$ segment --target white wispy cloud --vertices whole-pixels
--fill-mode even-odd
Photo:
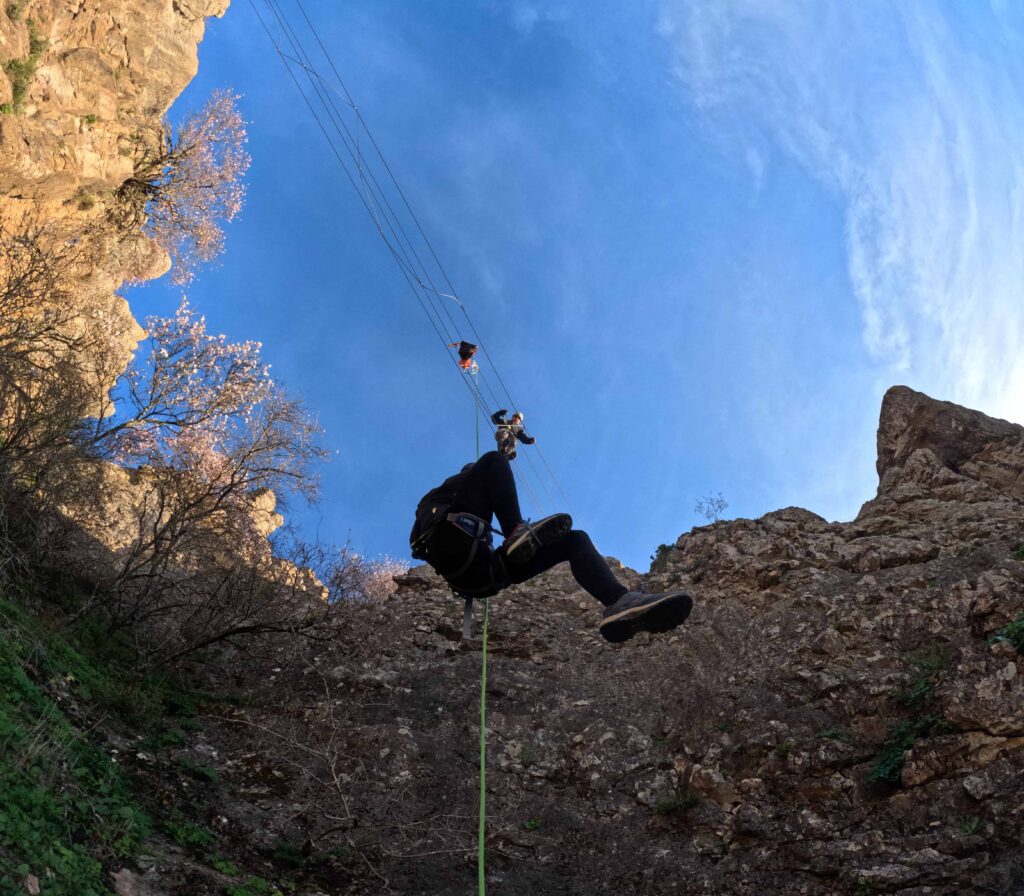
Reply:
[[[894,376],[928,392],[1016,420],[1024,420],[1024,37],[1024,9],[1016,5],[763,2],[758,0],[667,2],[662,5],[658,31],[674,48],[675,73],[712,138],[748,166],[758,140],[793,159],[839,199],[845,214],[847,266],[851,288],[861,308],[864,342],[880,365],[892,366]]]

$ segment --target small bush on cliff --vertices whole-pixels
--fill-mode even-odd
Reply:
[[[119,226],[133,230],[140,227],[168,252],[172,261],[172,277],[175,283],[184,284],[193,278],[198,265],[213,260],[223,251],[224,237],[221,223],[232,220],[240,211],[244,198],[243,179],[251,160],[244,148],[246,137],[245,123],[237,108],[238,96],[230,91],[219,90],[214,92],[202,110],[187,117],[176,130],[164,121],[158,135],[140,135],[141,155],[132,176],[118,190],[118,209],[114,217]]]
[[[1009,643],[1020,653],[1024,653],[1024,614],[1020,618],[1002,628],[990,639],[990,643],[994,643],[1004,641]]]
[[[34,75],[40,58],[48,46],[48,42],[40,36],[33,21],[29,18],[28,22],[29,38],[29,55],[22,59],[11,59],[4,64],[4,70],[10,80],[12,88],[12,101],[5,110],[8,113],[21,111],[29,85]],[[12,6],[8,6],[8,15]],[[17,17],[11,16],[12,20]]]
[[[941,716],[929,710],[933,703],[934,688],[942,671],[949,665],[950,657],[946,649],[938,648],[919,652],[909,658],[910,672],[906,686],[894,695],[899,704],[910,712],[910,717],[898,721],[891,727],[868,775],[868,782],[893,786],[900,784],[905,751],[912,749],[918,740],[947,733],[952,729],[949,723]]]

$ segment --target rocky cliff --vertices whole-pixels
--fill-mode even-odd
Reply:
[[[1018,894],[1024,892],[1024,690],[1019,672],[1024,636],[1024,530],[1020,487],[1024,464],[1024,429],[896,386],[884,398],[878,437],[879,492],[850,523],[832,523],[797,507],[694,529],[659,558],[648,576],[620,569],[629,585],[689,587],[698,601],[690,621],[675,633],[610,646],[597,635],[598,607],[562,568],[492,599],[489,650],[488,869],[493,893],[796,894]],[[342,607],[338,640],[305,655],[280,651],[272,682],[249,682],[250,703],[213,721],[191,756],[223,755],[221,792],[208,805],[233,835],[265,849],[282,838],[319,848],[339,836],[351,859],[329,881],[306,882],[310,893],[464,894],[473,888],[480,643],[460,640],[460,606],[428,570],[412,569],[392,601]],[[321,757],[316,775],[280,747],[283,739]],[[158,886],[159,864],[145,876]]]
[[[695,529],[661,552],[648,576],[620,569],[630,586],[691,588],[698,605],[683,630],[612,647],[597,636],[598,607],[561,568],[492,600],[489,653],[488,869],[492,894],[555,894],[1017,894],[1024,893],[1024,692],[1018,667],[1024,639],[1024,429],[899,387],[885,396],[878,434],[879,492],[851,523],[831,523],[797,508]],[[268,657],[237,656],[228,673],[197,669],[211,695],[195,724],[154,750],[129,730],[82,724],[149,796],[154,815],[170,806],[193,821],[170,815],[132,865],[111,868],[110,884],[119,894],[381,893],[464,894],[473,888],[480,642],[460,640],[460,606],[426,569],[416,569],[390,601],[338,606],[329,640],[275,642]],[[72,227],[97,218],[160,126],[160,116],[193,74],[205,16],[223,13],[224,2],[13,0],[0,15],[0,221],[28,214]],[[100,297],[119,321],[126,354],[142,334],[115,290],[127,279],[160,274],[167,259],[141,236],[115,244],[78,288]],[[39,680],[75,716],[74,681],[48,673]],[[24,891],[58,885],[52,868],[31,867]]]
[[[197,44],[202,37],[206,17],[224,13],[228,0],[136,0],[80,0],[9,0],[0,11],[0,226],[4,235],[39,227],[52,240],[66,240],[103,221],[116,191],[132,174],[136,164],[159,139],[163,115],[197,71]],[[166,253],[139,233],[106,233],[103,227],[91,228],[101,245],[87,271],[75,271],[73,290],[99,326],[109,330],[122,349],[125,365],[143,332],[117,291],[124,283],[158,277],[170,266]]]

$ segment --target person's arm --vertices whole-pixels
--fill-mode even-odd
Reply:
[[[516,433],[516,438],[524,444],[530,445],[535,444],[536,440],[535,438],[528,435],[522,427],[519,427]]]
[[[507,413],[507,409],[501,409],[492,414],[491,419],[496,426],[507,425],[507,422],[504,415]]]

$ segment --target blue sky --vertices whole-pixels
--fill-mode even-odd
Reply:
[[[1024,390],[1024,165],[1024,10],[1011,3],[572,2],[334,2],[306,6],[469,312],[569,501],[569,509],[602,551],[644,570],[655,547],[704,521],[693,510],[699,496],[720,491],[730,503],[725,516],[754,516],[793,504],[832,519],[851,519],[876,488],[874,438],[881,395],[896,382],[1019,421]],[[332,451],[318,507],[288,512],[310,534],[363,552],[404,557],[413,508],[420,495],[473,456],[472,401],[247,4],[235,3],[222,20],[209,21],[197,77],[171,110],[172,121],[220,86],[241,91],[253,158],[246,208],[227,229],[227,254],[187,289],[212,330],[261,342],[276,375],[318,415]],[[127,292],[137,317],[174,310],[182,292],[165,279]],[[563,508],[555,487],[523,468],[539,499],[523,492],[528,516]]]

